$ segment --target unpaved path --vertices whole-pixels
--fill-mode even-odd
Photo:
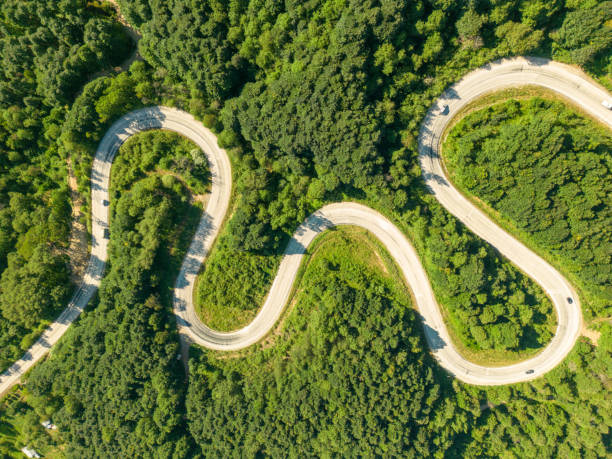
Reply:
[[[88,259],[88,247],[89,237],[86,226],[83,222],[84,217],[82,210],[83,201],[82,197],[78,191],[77,181],[73,171],[70,156],[67,160],[68,178],[68,183],[71,196],[72,206],[71,227],[68,253],[70,261],[71,280],[75,285],[79,285],[82,281]]]
[[[586,337],[590,339],[592,343],[596,346],[598,345],[598,341],[601,335],[601,332],[587,327],[593,325],[604,322],[612,323],[612,318],[608,317],[598,318],[593,320],[588,324],[583,324],[581,331],[581,335]]]

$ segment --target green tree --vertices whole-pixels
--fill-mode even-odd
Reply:
[[[33,327],[43,318],[50,318],[50,314],[63,306],[70,290],[65,257],[54,256],[45,246],[38,246],[34,251],[31,257],[27,262],[17,255],[11,255],[8,259],[8,266],[0,279],[0,301],[2,315],[7,319],[27,327]]]

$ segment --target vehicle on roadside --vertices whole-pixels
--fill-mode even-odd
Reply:
[[[529,369],[531,370],[527,370],[526,373],[527,374],[532,374],[534,373],[534,369]]]
[[[450,110],[448,105],[444,104],[446,105],[443,105],[441,111],[439,112],[443,115],[447,115],[448,114]]]
[[[606,108],[610,110],[612,110],[612,101],[607,100],[603,100],[601,104]]]
[[[573,299],[571,297],[567,297],[567,301],[569,304],[573,304]]]

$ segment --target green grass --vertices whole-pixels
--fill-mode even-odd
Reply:
[[[24,458],[21,447],[28,446],[32,447],[44,457],[62,457],[59,446],[60,435],[58,431],[50,431],[43,428],[39,423],[49,418],[39,416],[28,404],[29,397],[26,390],[22,386],[17,386],[0,401],[0,458]]]
[[[280,261],[280,256],[261,255],[228,248],[224,240],[223,232],[227,230],[227,225],[205,261],[201,271],[196,280],[194,299],[196,310],[201,320],[208,326],[216,330],[227,331],[239,329],[252,321],[263,303],[276,272]]]
[[[364,269],[369,278],[381,281],[393,294],[407,303],[414,304],[411,291],[407,286],[394,260],[374,235],[361,227],[344,225],[330,229],[316,237],[307,250],[298,272],[293,287],[293,291],[273,334],[276,334],[287,316],[295,309],[296,305],[309,301],[308,294],[309,287],[315,277],[315,273],[329,269],[329,265],[337,267],[333,269]],[[361,286],[353,283],[356,288]]]
[[[280,261],[281,256],[270,256],[234,251],[230,252],[221,242],[214,248],[201,273],[198,277],[195,290],[197,295],[196,305],[199,317],[210,327],[217,330],[230,331],[248,325],[253,319],[262,305],[274,278]],[[316,239],[308,250],[293,287],[300,289],[300,274],[311,261],[315,253],[319,252],[319,245],[324,243],[328,237],[334,240],[342,235],[354,237],[351,258],[354,262],[362,255],[366,261],[385,260],[385,266],[395,266],[388,255],[380,253],[382,247],[372,235],[356,227],[341,227],[328,232]],[[228,270],[233,270],[235,266],[239,270],[231,276],[226,275]],[[357,242],[361,242],[365,245],[357,249]]]

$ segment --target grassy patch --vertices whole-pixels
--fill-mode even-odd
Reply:
[[[26,390],[21,386],[17,386],[5,397],[0,402],[0,457],[5,458],[24,458],[21,447],[28,446],[34,449],[45,458],[61,457],[59,445],[60,435],[57,430],[51,431],[42,427],[41,422],[50,419],[44,413],[40,414],[28,405],[30,398]],[[45,407],[39,407],[43,412]]]
[[[280,256],[270,255],[263,255],[229,249],[222,235],[208,257],[200,274],[197,278],[195,289],[195,302],[198,315],[206,325],[216,330],[229,331],[238,329],[248,324],[255,316],[263,303],[280,262]]]

